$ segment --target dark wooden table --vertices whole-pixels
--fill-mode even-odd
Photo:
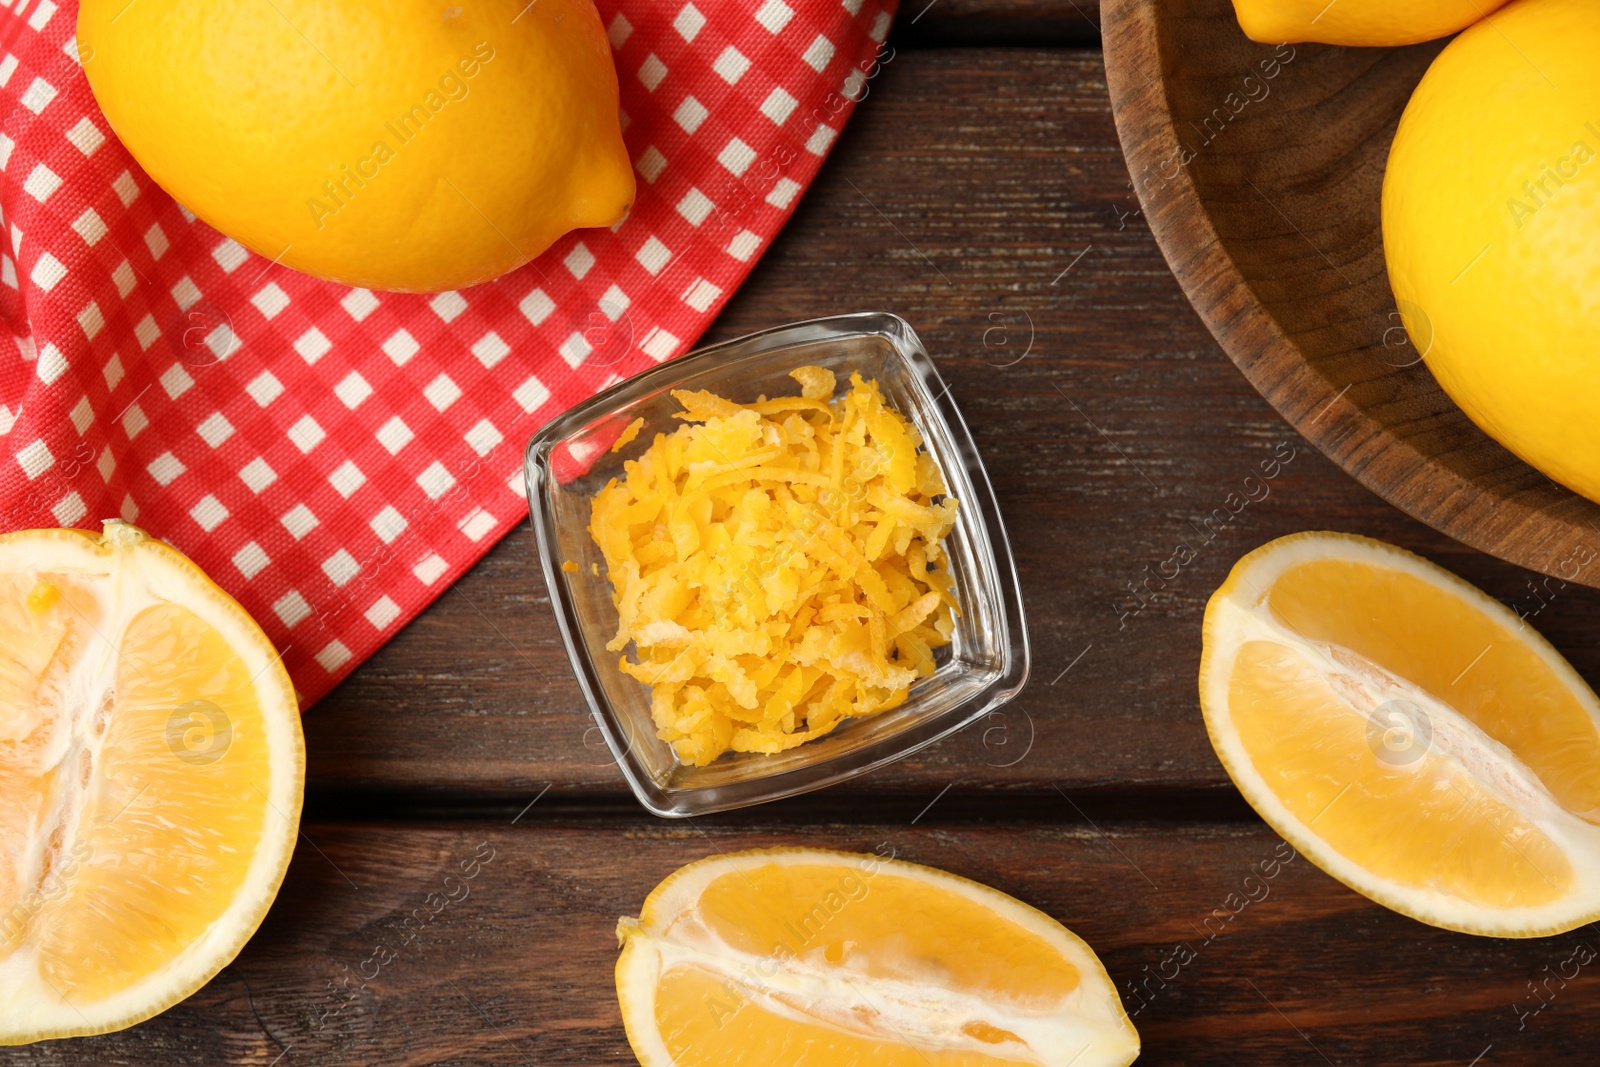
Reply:
[[[1565,984],[1553,975],[1581,941],[1600,948],[1600,930],[1520,942],[1447,934],[1386,912],[1296,858],[1264,883],[1244,880],[1288,848],[1240,801],[1207,743],[1195,697],[1202,605],[1239,555],[1273,537],[1313,527],[1365,532],[1420,552],[1528,611],[1530,575],[1452,543],[1369,494],[1304,443],[1240,377],[1186,304],[1140,216],[1108,111],[1093,1],[910,0],[891,39],[896,50],[790,225],[710,332],[710,341],[801,318],[853,310],[892,309],[920,330],[975,432],[1008,522],[1027,604],[1035,670],[1021,698],[990,721],[855,784],[741,813],[666,823],[637,808],[594,730],[566,661],[524,526],[306,717],[310,790],[301,845],[269,919],[238,960],[183,1006],[122,1034],[0,1051],[4,1065],[632,1064],[613,993],[614,925],[670,870],[713,852],[777,844],[876,849],[980,879],[1047,911],[1089,940],[1122,990],[1151,1064],[1593,1064],[1588,1018],[1600,996],[1592,966]],[[1588,678],[1600,678],[1600,593],[1566,589],[1533,620]],[[494,855],[457,901],[373,977],[362,962],[485,840]],[[1209,541],[1196,528],[1281,444],[1295,453],[1266,496],[1231,517]],[[1198,551],[1194,562],[1143,605],[1128,592],[1182,541]]]

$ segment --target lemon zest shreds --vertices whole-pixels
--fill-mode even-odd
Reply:
[[[728,418],[736,416],[740,411],[745,410],[741,406],[705,390],[674,390],[671,395],[686,409],[674,417],[687,421],[696,422],[705,422],[714,418]]]
[[[827,401],[832,398],[837,388],[836,377],[832,371],[818,366],[804,366],[790,372],[790,377],[800,384],[802,389],[802,397],[812,400]]]
[[[617,453],[637,438],[644,425],[644,418],[637,417],[630,422],[610,448],[610,452]]]
[[[886,402],[877,383],[852,373],[848,390],[834,399],[837,377],[824,367],[802,367],[791,373],[803,394],[741,405],[706,391],[674,391],[685,425],[660,435],[594,496],[589,531],[605,559],[619,625],[608,649],[623,652],[620,669],[649,686],[656,730],[684,763],[703,766],[728,751],[778,753],[825,734],[847,718],[870,715],[902,704],[911,686],[936,670],[932,650],[950,643],[957,609],[943,546],[958,510],[916,427]]]

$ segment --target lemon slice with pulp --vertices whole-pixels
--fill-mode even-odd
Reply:
[[[1556,650],[1503,605],[1440,567],[1391,545],[1351,535],[1319,532],[1282,537],[1243,557],[1211,599],[1205,615],[1199,697],[1213,745],[1236,785],[1264,819],[1322,869],[1359,892],[1403,914],[1447,929],[1500,936],[1537,936],[1573,929],[1600,916],[1600,701]]]
[[[304,755],[296,697],[276,651],[248,614],[177,550],[124,523],[110,522],[102,536],[78,530],[30,530],[0,538],[0,853],[0,1045],[119,1029],[158,1013],[195,991],[233,958],[261,921],[282,879],[296,838],[303,786]]]
[[[1126,1067],[1138,1054],[1139,1040],[1105,971],[1090,947],[1049,916],[991,888],[937,870],[881,857],[805,849],[777,849],[720,855],[688,865],[667,878],[647,898],[639,920],[623,919],[617,929],[623,948],[615,974],[629,1041],[644,1067],[782,1067],[804,1063],[808,1067]]]

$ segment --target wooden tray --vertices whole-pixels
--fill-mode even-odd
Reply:
[[[1102,0],[1106,77],[1119,136],[1148,222],[1182,288],[1214,335],[1247,378],[1307,439],[1368,488],[1416,518],[1477,549],[1535,570],[1600,588],[1600,507],[1549,480],[1481,432],[1440,389],[1408,339],[1388,283],[1381,242],[1380,193],[1389,144],[1409,96],[1443,42],[1398,49],[1357,49],[1308,44],[1277,46],[1255,44],[1240,32],[1229,0]]]

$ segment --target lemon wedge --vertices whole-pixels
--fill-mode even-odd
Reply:
[[[0,854],[0,1044],[105,1032],[137,1023],[187,997],[231,961],[262,919],[284,875],[297,834],[305,758],[295,693],[274,648],[249,615],[178,551],[125,523],[109,522],[102,536],[78,530],[31,530],[0,537]]]
[[[639,919],[623,919],[617,928],[623,948],[615,973],[628,1040],[644,1067],[787,1067],[1022,1067],[1124,1067],[1136,1058],[1140,1043],[1109,978],[1091,948],[1052,918],[994,889],[930,868],[882,857],[805,849],[773,849],[719,855],[682,867],[649,894]]]
[[[1476,934],[1530,938],[1569,930],[1600,917],[1600,701],[1560,654],[1506,607],[1452,574],[1404,550],[1363,537],[1318,531],[1277,539],[1241,559],[1207,605],[1200,675],[1200,701],[1213,746],[1239,789],[1265,820],[1327,873],[1381,904],[1431,925]]]

